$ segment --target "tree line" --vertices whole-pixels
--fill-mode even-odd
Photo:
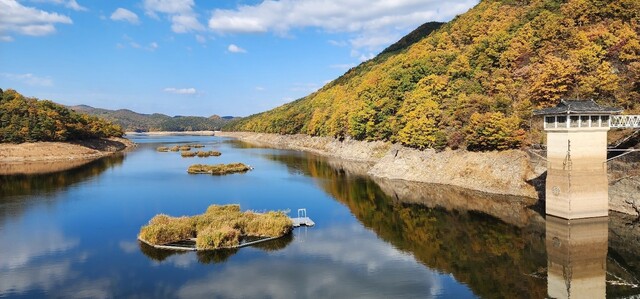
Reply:
[[[48,100],[26,97],[12,89],[4,91],[0,88],[0,142],[13,143],[44,141],[65,141],[85,139],[113,137],[121,137],[124,133],[121,127],[99,118],[77,113],[61,105]]]

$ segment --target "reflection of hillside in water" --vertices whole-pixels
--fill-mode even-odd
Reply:
[[[312,156],[268,155],[267,158],[284,163],[293,171],[317,178],[317,184],[336,199],[348,206],[353,214],[367,227],[375,231],[378,236],[402,250],[411,252],[418,261],[433,269],[453,274],[457,280],[469,285],[479,297],[502,298],[542,298],[547,296],[547,260],[545,236],[545,219],[537,212],[528,208],[534,203],[529,199],[480,193],[455,187],[378,179],[372,180],[365,175],[369,167],[360,163],[330,160]],[[607,284],[606,293],[610,296],[637,294],[639,289],[625,284],[636,284],[640,273],[640,233],[633,229],[640,225],[632,219],[625,220],[618,214],[609,218],[609,249],[598,253],[606,257],[607,281],[619,281]],[[602,240],[598,239],[599,244],[581,243],[582,248],[601,248]]]
[[[7,200],[8,197],[14,196],[39,194],[53,192],[58,190],[86,180],[89,178],[94,177],[102,173],[109,168],[122,164],[125,158],[125,154],[114,154],[114,155],[99,159],[86,164],[82,164],[78,167],[59,172],[43,174],[0,175],[0,202]]]
[[[511,203],[505,203],[504,214],[519,226],[511,225],[484,214],[463,209],[473,205],[474,198],[464,197],[470,194],[460,192],[441,194],[447,188],[432,188],[422,194],[411,191],[415,187],[402,184],[402,188],[394,190],[395,184],[391,183],[382,188],[375,182],[361,175],[364,170],[357,167],[353,172],[347,167],[332,167],[323,158],[282,156],[273,155],[267,157],[284,163],[291,168],[318,179],[318,184],[328,193],[349,207],[352,213],[367,227],[398,249],[409,252],[420,262],[433,269],[454,275],[457,280],[470,286],[474,293],[482,297],[501,298],[543,298],[546,294],[546,284],[545,279],[528,274],[541,272],[546,266],[544,242],[544,227],[540,225],[527,226],[527,221],[519,218],[536,218],[535,213],[510,215],[517,210]],[[427,196],[431,192],[438,193],[435,201],[430,201]],[[518,201],[521,210],[524,203]],[[438,202],[446,206],[438,206]]]

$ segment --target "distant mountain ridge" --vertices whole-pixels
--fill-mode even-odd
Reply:
[[[158,113],[148,114],[139,113],[126,109],[112,110],[92,107],[87,105],[78,105],[68,107],[76,112],[96,116],[111,121],[122,126],[125,131],[136,132],[163,131],[191,131],[218,130],[227,123],[236,118],[232,116],[223,116],[213,115],[209,117],[191,116],[176,116],[172,117],[167,115]]]

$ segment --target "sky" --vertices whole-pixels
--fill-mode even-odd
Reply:
[[[105,109],[128,109],[142,113],[163,113],[168,115],[227,116],[245,116],[267,110],[308,95],[362,62],[370,59],[421,24],[431,21],[446,22],[477,4],[478,0],[236,0],[137,0],[127,1],[75,0],[0,0],[0,88],[16,90],[26,96],[47,99],[66,105],[83,104]]]

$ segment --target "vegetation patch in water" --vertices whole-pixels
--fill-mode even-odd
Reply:
[[[168,147],[160,146],[162,147],[158,147],[155,149],[159,152],[168,152],[169,150],[169,148]]]
[[[142,227],[138,238],[152,245],[161,245],[196,238],[196,248],[200,250],[210,250],[224,248],[231,248],[239,246],[243,238],[271,238],[280,237],[290,233],[294,227],[290,218],[282,211],[272,211],[265,213],[257,213],[250,211],[241,212],[239,205],[211,205],[205,213],[189,217],[172,217],[162,214],[156,216],[151,219],[148,225]]]
[[[181,146],[179,148],[180,151],[189,151],[191,150],[191,146],[185,145]]]
[[[251,170],[251,167],[242,163],[231,163],[229,164],[221,164],[209,165],[199,164],[191,165],[188,169],[188,173],[193,174],[204,174],[221,175],[241,172],[245,172]]]
[[[221,154],[220,152],[216,151],[198,151],[197,154],[198,157],[205,157],[216,156],[220,156]]]
[[[191,148],[204,148],[205,146],[201,144],[194,144],[189,146],[193,147]]]
[[[175,152],[179,151],[180,149],[180,147],[178,146],[174,146],[170,148],[170,151]]]
[[[195,157],[197,153],[196,152],[186,151],[182,151],[181,154],[182,157]]]
[[[182,240],[189,239],[196,236],[195,224],[193,219],[189,217],[172,217],[164,214],[160,214],[153,217],[146,226],[142,227],[139,237],[151,244],[165,244]]]

